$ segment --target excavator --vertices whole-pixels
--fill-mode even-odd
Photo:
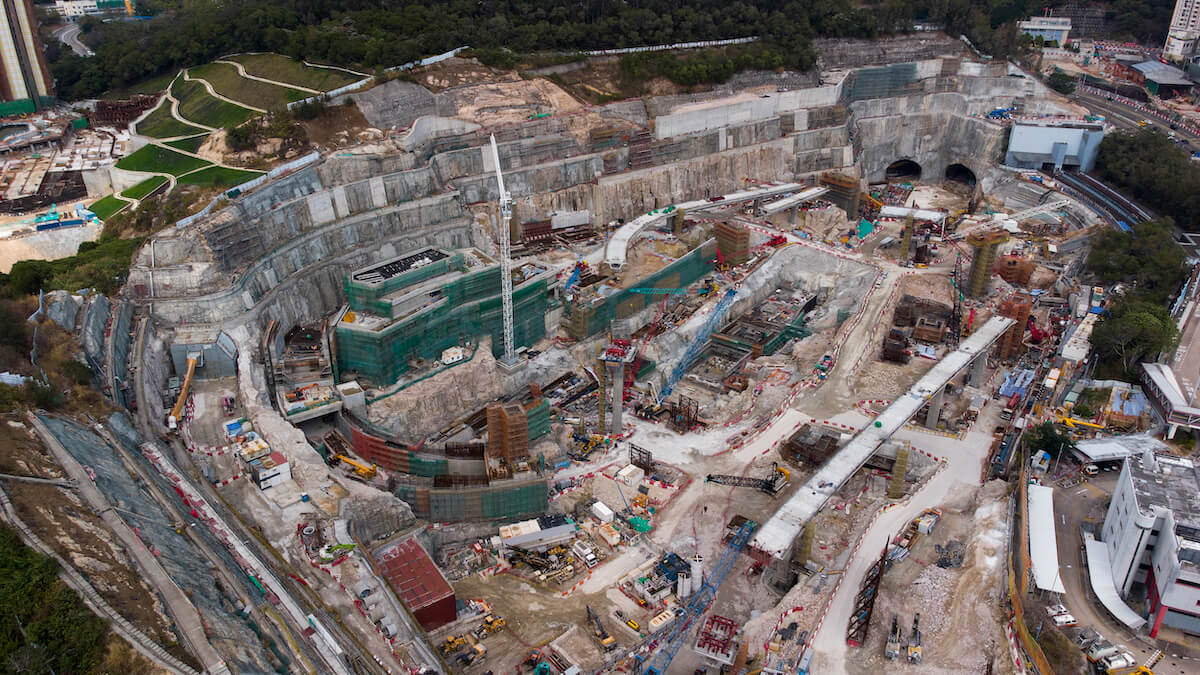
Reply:
[[[187,354],[187,371],[183,382],[181,388],[179,396],[167,419],[168,426],[171,431],[177,429],[183,409],[188,397],[191,385],[200,356],[200,352],[192,352]]]
[[[899,623],[898,615],[894,614],[892,619],[891,630],[888,637],[885,648],[885,657],[890,660],[894,660],[898,658],[901,650],[902,636],[902,630]]]
[[[587,618],[588,623],[592,626],[593,632],[597,640],[605,651],[611,651],[617,647],[616,641],[602,624],[599,618],[590,606],[586,606]]]
[[[915,613],[914,618],[912,631],[907,648],[907,662],[914,664],[920,664],[922,659],[921,634],[919,630],[919,623],[920,613]]]
[[[375,477],[377,473],[377,467],[374,465],[368,465],[341,454],[335,454],[330,456],[330,463],[333,464],[339,461],[351,468],[355,476],[365,480],[369,480]]]

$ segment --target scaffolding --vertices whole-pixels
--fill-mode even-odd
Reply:
[[[430,305],[377,329],[373,329],[358,321],[351,322],[344,318],[335,328],[338,372],[355,371],[359,377],[381,385],[391,384],[411,368],[414,362],[437,360],[444,350],[484,337],[490,337],[493,356],[500,356],[503,349],[499,266],[491,266],[448,281],[434,292],[440,297]],[[535,277],[514,288],[514,345],[530,347],[545,336],[545,316],[551,304],[549,286],[546,277]]]
[[[502,458],[511,465],[514,461],[528,457],[529,437],[527,419],[524,407],[517,403],[494,403],[487,406],[486,413],[488,436],[488,457],[493,458]]]
[[[391,488],[393,494],[410,505],[415,516],[436,522],[456,522],[470,520],[507,520],[544,515],[548,502],[548,491],[546,479],[539,479],[503,481],[484,486],[456,486],[445,488],[434,486],[431,481],[425,483],[415,480],[397,480]]]
[[[986,295],[995,263],[997,248],[1010,239],[1008,233],[999,229],[994,229],[970,234],[966,242],[974,248],[973,262],[969,275],[967,287],[967,295],[976,298]]]
[[[634,282],[629,289],[622,289],[602,298],[596,298],[588,302],[567,305],[567,332],[573,339],[582,340],[608,329],[612,321],[628,318],[638,313],[654,302],[656,296],[645,292],[633,292],[632,287],[642,291],[646,289],[677,289],[689,286],[713,270],[717,248],[715,239],[710,239],[677,260],[656,272]]]

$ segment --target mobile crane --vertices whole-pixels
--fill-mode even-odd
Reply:
[[[377,467],[374,465],[368,465],[341,454],[334,454],[330,456],[330,464],[340,462],[351,468],[356,476],[365,480],[368,480],[375,477],[377,473]]]

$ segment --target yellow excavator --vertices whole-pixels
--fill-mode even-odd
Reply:
[[[177,429],[182,411],[187,399],[192,381],[200,356],[197,352],[187,354],[187,368],[185,377],[178,398],[167,419],[168,427],[171,431]]]
[[[368,465],[341,454],[335,454],[330,459],[334,461],[339,461],[350,467],[355,475],[361,478],[368,480],[375,477],[377,473],[377,469],[376,465]]]

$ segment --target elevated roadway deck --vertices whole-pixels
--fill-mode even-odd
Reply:
[[[609,240],[605,248],[605,260],[615,271],[625,265],[628,248],[639,235],[648,228],[671,216],[678,211],[689,212],[701,212],[759,199],[767,198],[789,193],[809,193],[813,195],[801,201],[815,199],[827,191],[823,188],[813,188],[797,183],[774,184],[736,192],[716,198],[686,202],[650,212],[626,223],[617,230]],[[793,205],[801,203],[797,201]]]
[[[827,503],[831,498],[878,449],[887,440],[917,414],[929,399],[939,394],[948,382],[977,358],[986,358],[986,353],[998,338],[1015,322],[1011,319],[997,316],[991,318],[955,350],[944,357],[905,394],[891,404],[807,480],[757,532],[751,543],[752,547],[777,559],[784,557],[805,526]]]

